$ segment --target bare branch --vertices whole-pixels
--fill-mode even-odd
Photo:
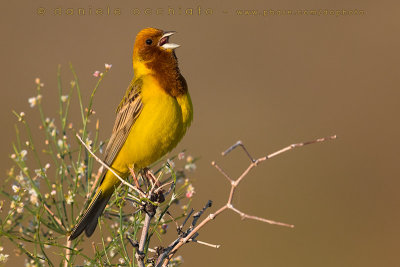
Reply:
[[[234,149],[240,146],[252,162],[236,180],[233,179],[227,174],[213,161],[211,164],[230,182],[231,186],[230,192],[227,203],[215,212],[205,218],[195,227],[197,221],[204,211],[209,207],[211,203],[208,203],[203,209],[203,210],[195,214],[191,227],[180,237],[179,237],[166,248],[162,254],[158,257],[156,265],[157,267],[166,266],[178,249],[186,243],[191,241],[201,243],[194,238],[198,235],[198,231],[209,222],[217,217],[221,213],[228,209],[240,215],[242,219],[250,219],[263,222],[270,224],[293,228],[294,225],[275,221],[247,214],[233,207],[232,202],[235,190],[242,180],[247,176],[251,169],[257,166],[259,163],[295,148],[307,145],[326,141],[336,139],[336,135],[331,136],[310,141],[290,145],[266,156],[256,159],[253,158],[241,141],[239,141],[222,153],[223,156],[226,155]],[[183,225],[177,230],[182,230],[183,226],[193,211],[192,211],[184,221]],[[219,247],[219,245],[213,245],[206,243],[208,245],[212,247]]]
[[[140,186],[137,178],[133,168],[129,167],[129,170],[132,177],[134,181],[137,188],[138,189],[142,191],[140,188]]]
[[[318,143],[322,142],[336,139],[338,137],[335,135],[327,137],[317,139],[310,141],[300,143],[292,144],[282,149],[270,154],[267,156],[266,156],[264,160],[267,159],[269,159],[285,152],[291,150],[295,148],[300,147],[311,144]]]
[[[160,186],[155,190],[154,189],[154,193],[158,193],[162,188],[167,186],[173,183],[175,181],[171,181],[169,182],[168,182]]]
[[[188,240],[191,242],[193,242],[203,245],[208,246],[213,248],[217,248],[217,249],[222,245],[216,245],[201,241],[193,239]]]
[[[59,225],[61,227],[65,229],[60,219],[52,212],[48,206],[44,203],[44,207],[46,210],[54,219]]]
[[[246,219],[250,219],[259,221],[274,225],[284,226],[287,227],[294,228],[294,225],[284,223],[271,220],[265,219],[260,217],[249,215],[245,213],[244,213],[237,209],[232,206],[229,206],[228,208],[239,214],[243,220]]]
[[[65,251],[66,251],[66,255],[64,263],[64,267],[68,267],[69,266],[69,262],[71,257],[70,251],[72,243],[72,241],[67,238],[67,242],[65,246],[66,246]]]
[[[142,232],[139,244],[139,252],[142,253],[143,253],[145,245],[147,238],[149,228],[152,217],[152,216],[147,213],[146,214],[144,224],[142,230]]]
[[[225,151],[221,153],[223,157],[224,156],[226,155],[239,146],[242,147],[242,148],[251,161],[252,162],[256,161],[255,160],[251,155],[243,144],[240,140],[235,143],[235,144],[230,147]]]
[[[156,188],[156,186],[158,190],[160,188],[160,184],[159,179],[160,179],[162,175],[162,170],[160,173],[158,176],[159,177],[155,177],[153,173],[149,170],[148,169],[146,173],[152,178],[150,179],[155,181],[153,183],[152,181],[152,186],[148,194],[149,199],[150,198],[153,192]]]
[[[210,199],[205,206],[204,206],[202,210],[198,212],[193,215],[193,221],[191,227],[191,228],[195,227],[195,224],[196,226],[198,220],[205,211],[208,208],[212,206],[212,202]]]
[[[235,182],[228,176],[230,175],[227,175],[223,169],[218,165],[217,164],[215,161],[212,161],[211,164],[213,166],[222,174],[223,174],[224,177],[228,179],[227,180],[231,183]]]
[[[138,247],[136,251],[136,255],[135,256],[138,263],[139,267],[144,267],[144,250],[148,234],[150,223],[153,216],[152,216],[148,213],[146,213],[144,223],[142,230],[142,232]]]
[[[191,210],[188,214],[184,220],[182,224],[179,228],[179,231],[181,231],[188,220],[193,213],[194,211],[194,209],[191,209]]]

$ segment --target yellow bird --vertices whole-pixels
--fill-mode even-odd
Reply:
[[[108,144],[105,151],[104,162],[123,178],[127,178],[130,174],[129,167],[139,170],[148,166],[173,149],[183,137],[193,118],[193,109],[186,81],[180,72],[174,49],[180,46],[169,42],[169,38],[175,32],[166,32],[153,28],[147,28],[140,31],[136,38],[133,51],[133,64],[134,76],[127,90],[125,95],[117,109],[117,114],[113,130]],[[73,229],[69,240],[75,239],[84,231],[89,238],[96,228],[98,220],[109,200],[114,190],[120,183],[119,179],[109,171],[105,170],[102,175],[102,179],[94,197],[79,221]]]

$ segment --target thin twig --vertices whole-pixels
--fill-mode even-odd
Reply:
[[[217,248],[217,249],[222,245],[218,245],[212,244],[202,241],[194,239],[189,239],[190,242],[194,242],[202,245],[208,246],[213,248]]]
[[[123,179],[112,169],[108,166],[93,153],[90,148],[86,145],[78,134],[76,134],[76,135],[78,139],[84,146],[88,151],[96,160],[97,161],[106,168],[113,174],[125,185],[129,187],[135,191],[140,195],[143,197],[146,197],[145,194],[138,189],[132,185],[128,183]],[[140,202],[140,201],[138,198],[137,200]]]
[[[181,231],[188,220],[193,213],[194,211],[193,207],[190,212],[188,214],[184,220],[182,224],[179,228],[179,231]]]
[[[212,206],[212,202],[210,199],[205,206],[204,206],[202,210],[198,212],[193,215],[193,219],[192,223],[191,228],[195,227],[195,224],[196,226],[198,220],[201,216],[206,210],[206,209],[211,207]]]
[[[146,175],[147,177],[151,176],[150,177],[149,181],[150,180],[152,184],[152,186],[149,192],[148,193],[148,197],[150,198],[153,192],[153,190],[157,187],[155,186],[160,187],[160,183],[159,180],[162,174],[162,172],[157,176],[159,177],[155,177],[153,173],[148,169],[146,169]]]
[[[175,181],[171,181],[169,182],[164,184],[154,190],[154,193],[158,193],[162,188],[167,186],[173,183]]]
[[[259,217],[246,214],[235,208],[231,205],[232,206],[228,206],[228,208],[239,214],[243,220],[246,219],[258,220],[259,221],[274,225],[285,226],[285,227],[294,228],[294,225],[283,223]]]
[[[140,190],[140,186],[137,178],[133,168],[129,167],[129,170],[134,181],[137,188]]]
[[[49,213],[59,225],[61,227],[65,229],[63,225],[62,224],[61,220],[54,214],[46,204],[44,204],[45,209],[49,212]]]
[[[157,178],[154,175],[149,169],[148,171],[146,172],[150,174],[149,175],[153,178],[151,179],[154,179],[154,183],[152,185],[148,195],[149,195],[149,199],[150,197],[153,193],[153,192],[157,185],[158,189],[160,186],[159,178],[160,180],[162,173],[161,171]]]
[[[251,161],[252,162],[256,161],[255,160],[251,155],[243,144],[242,141],[238,140],[240,141],[238,141],[233,145],[223,152],[221,153],[223,157],[229,153],[237,147],[239,146],[242,147],[242,148]]]
[[[172,222],[173,221],[175,224],[177,229],[179,229],[179,226],[177,222],[174,218],[170,213],[168,210],[167,210],[165,214],[169,216]]]
[[[337,138],[337,135],[334,135],[322,138],[321,138],[314,140],[301,143],[292,144],[282,149],[268,155],[266,158],[269,159],[273,157],[278,155],[295,148],[316,143],[318,143],[326,141],[333,140]]]
[[[212,161],[211,164],[213,166],[222,174],[223,174],[224,177],[228,179],[227,180],[231,183],[234,182],[225,172],[221,167],[217,165],[215,161]]]

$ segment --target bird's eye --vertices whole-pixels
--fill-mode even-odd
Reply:
[[[147,39],[146,42],[147,45],[151,45],[152,44],[152,40],[151,39]]]

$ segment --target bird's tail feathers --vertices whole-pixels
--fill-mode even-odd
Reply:
[[[98,218],[103,212],[112,194],[104,194],[100,188],[99,188],[93,199],[79,221],[75,226],[70,236],[69,235],[69,240],[73,240],[77,238],[84,230],[86,235],[86,236],[90,237],[93,233],[96,228],[98,222]]]

